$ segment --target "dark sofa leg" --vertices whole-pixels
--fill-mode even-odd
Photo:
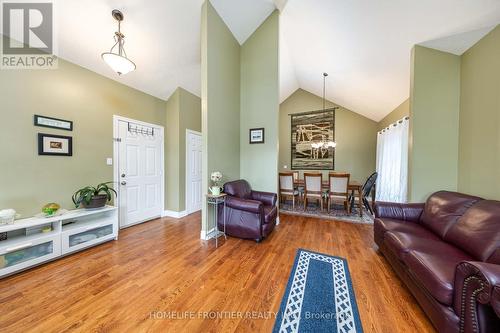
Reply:
[[[255,239],[256,243],[261,243],[262,239],[263,238],[257,238],[259,239]]]

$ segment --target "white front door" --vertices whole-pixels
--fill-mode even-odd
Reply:
[[[163,133],[162,129],[140,123],[136,123],[129,121],[118,120],[119,145],[118,152],[118,167],[120,222],[120,227],[124,227],[160,217],[163,209],[162,195],[163,187],[163,152]]]
[[[202,137],[200,132],[188,131],[186,133],[186,209],[188,214],[201,210],[202,206]]]

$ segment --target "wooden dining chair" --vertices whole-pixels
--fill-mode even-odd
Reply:
[[[321,210],[323,210],[322,184],[322,173],[304,173],[304,210],[308,209],[307,208],[308,199],[317,199],[320,203]]]
[[[295,210],[295,197],[299,195],[298,191],[294,188],[294,176],[292,172],[282,172],[284,173],[279,173],[279,187],[280,205],[282,204],[283,200],[283,198],[290,197],[292,198],[292,209]]]
[[[328,177],[329,187],[327,203],[328,207],[328,212],[330,212],[330,207],[333,202],[342,202],[347,213],[350,214],[351,208],[349,201],[349,193],[348,188],[350,180],[350,173],[341,173],[331,172]]]
[[[303,198],[304,190],[304,186],[302,185],[296,185],[295,188],[298,191],[299,195],[299,199],[302,200]],[[294,183],[298,181],[299,179],[299,171],[292,171],[293,173],[293,177]]]

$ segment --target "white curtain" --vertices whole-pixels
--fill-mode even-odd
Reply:
[[[407,201],[408,153],[408,140],[409,120],[406,118],[388,127],[388,128],[378,133],[377,140],[377,167],[378,177],[376,191],[376,196],[377,200],[381,201],[398,202],[402,203]]]

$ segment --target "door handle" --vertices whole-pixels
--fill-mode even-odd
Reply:
[[[127,184],[126,181],[122,181],[121,184],[122,185],[126,185]]]

